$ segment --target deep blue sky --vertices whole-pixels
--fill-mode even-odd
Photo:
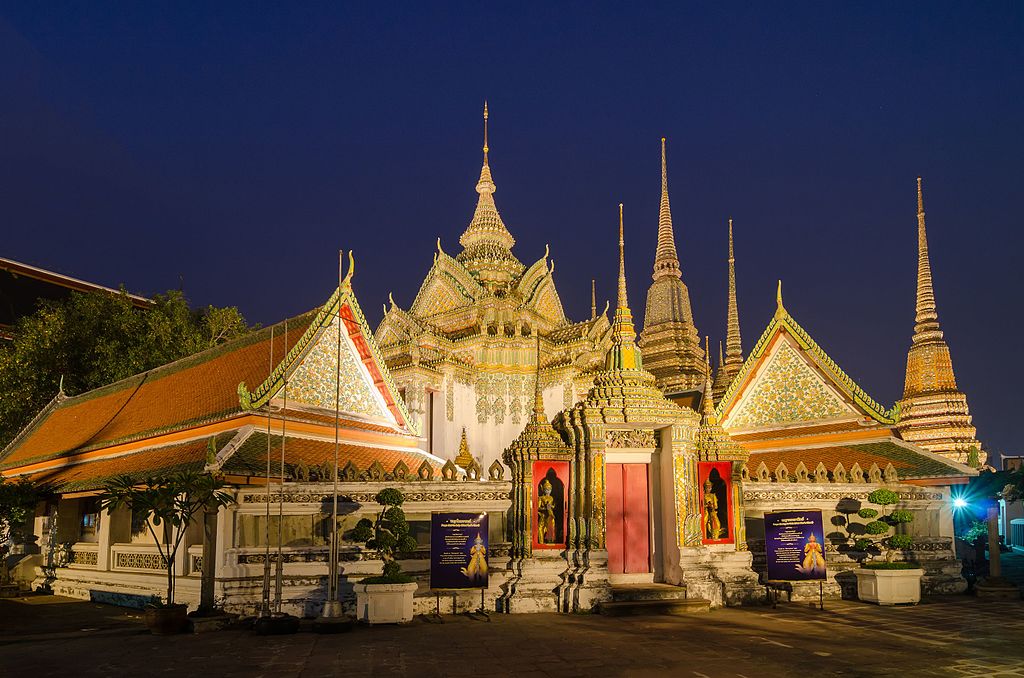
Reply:
[[[774,311],[775,279],[782,277],[787,308],[867,391],[888,405],[900,396],[913,319],[916,260],[915,176],[923,175],[939,315],[983,442],[1007,453],[1024,453],[1016,437],[1024,372],[1019,354],[1024,136],[1024,3],[765,3],[762,7],[516,4],[509,12],[478,3],[443,6],[190,3],[81,3],[0,4],[0,255],[145,294],[179,286],[198,304],[237,305],[251,321],[266,323],[319,305],[331,290],[339,247],[357,251],[356,292],[374,326],[389,291],[407,308],[431,262],[436,237],[452,254],[473,210],[480,159],[480,104],[490,100],[492,163],[499,206],[523,262],[533,262],[550,242],[562,302],[574,320],[589,314],[589,279],[596,276],[601,300],[614,293],[617,202],[625,202],[631,304],[641,316],[655,246],[659,187],[659,138],[666,135],[677,242],[699,330],[716,341],[725,333],[726,217],[735,218],[740,313],[746,351],[750,349]]]

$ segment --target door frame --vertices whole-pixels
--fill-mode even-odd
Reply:
[[[611,584],[626,583],[650,583],[663,581],[662,544],[663,520],[659,509],[661,505],[660,460],[659,450],[647,448],[617,448],[613,450],[606,450],[604,464],[646,464],[648,471],[648,497],[649,559],[650,571],[646,573],[633,573],[609,574],[609,580]]]

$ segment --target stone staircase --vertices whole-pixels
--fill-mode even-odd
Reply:
[[[643,584],[621,584],[612,586],[612,600],[600,604],[600,613],[607,616],[660,615],[681,615],[708,612],[710,608],[710,601],[697,598],[687,598],[686,587],[657,583],[645,583]]]

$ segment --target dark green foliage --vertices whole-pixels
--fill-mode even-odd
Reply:
[[[174,569],[175,557],[189,527],[195,519],[207,510],[214,510],[234,503],[233,496],[225,490],[226,484],[222,479],[209,474],[186,471],[159,478],[150,478],[140,485],[130,477],[122,476],[109,481],[100,497],[100,507],[105,511],[124,508],[141,517],[147,518],[146,525],[153,537],[167,570],[167,605],[173,605],[175,580]],[[157,533],[154,527],[162,527],[163,539]]]
[[[367,548],[376,550],[383,562],[382,576],[363,579],[364,583],[394,584],[413,582],[412,578],[401,572],[401,566],[397,559],[416,549],[418,545],[410,535],[410,529],[403,510],[399,508],[405,500],[401,491],[395,488],[385,488],[376,495],[375,499],[382,507],[375,521],[365,518],[361,519],[349,535],[352,540],[365,542]]]
[[[870,539],[866,538],[860,538],[854,541],[854,549],[858,551],[866,551],[874,545],[874,541]]]
[[[70,395],[79,394],[179,359],[224,342],[250,330],[235,307],[192,310],[180,291],[154,296],[154,307],[145,310],[134,307],[128,295],[73,293],[67,300],[42,302],[37,313],[20,319],[14,329],[14,341],[0,343],[0,445],[6,444],[57,394],[62,377],[65,392]]]
[[[865,529],[866,532],[871,535],[881,535],[886,533],[890,530],[890,525],[883,521],[876,520],[866,524]]]
[[[884,488],[880,488],[871,492],[868,496],[868,501],[871,503],[882,506],[892,505],[898,503],[899,499],[898,495],[894,491]]]
[[[878,511],[874,509],[868,508],[863,508],[856,512],[859,517],[866,519],[872,519],[878,516]]]
[[[889,514],[888,519],[889,523],[894,525],[896,524],[909,523],[914,520],[914,516],[911,511],[903,509],[895,509]]]
[[[886,540],[888,546],[893,549],[902,550],[908,549],[913,543],[913,538],[909,535],[893,535]]]
[[[962,539],[972,543],[981,537],[987,537],[988,531],[987,521],[974,521],[971,525],[961,536]]]
[[[0,475],[0,584],[7,584],[10,577],[6,557],[16,541],[17,533],[32,517],[36,504],[41,497],[41,491],[32,483],[24,478],[14,481],[6,480]]]

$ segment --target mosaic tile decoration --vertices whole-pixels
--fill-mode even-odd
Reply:
[[[288,400],[334,411],[336,388],[338,318],[336,317],[325,329],[288,381]],[[341,411],[379,418],[391,419],[390,415],[381,403],[374,387],[369,383],[359,363],[357,355],[343,332],[340,366],[341,384],[339,407]]]
[[[833,418],[855,413],[824,380],[807,363],[789,343],[783,343],[771,358],[761,374],[757,377],[737,410],[728,418],[728,428],[750,428],[785,423]]]

